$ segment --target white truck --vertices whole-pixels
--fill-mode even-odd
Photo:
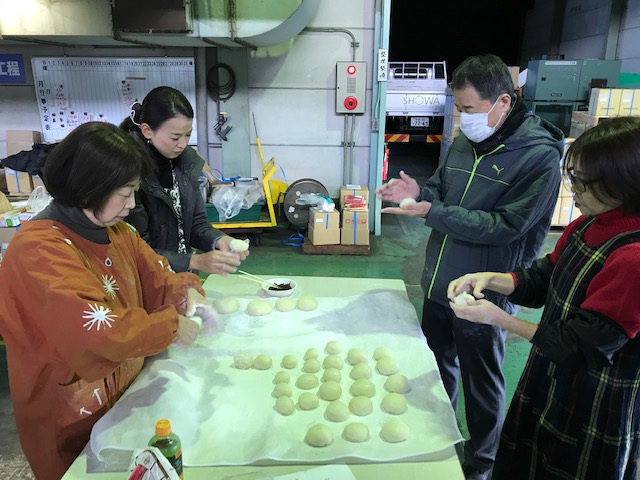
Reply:
[[[389,62],[387,82],[385,143],[402,142],[419,142],[438,143],[442,141],[445,111],[446,91],[448,84],[446,62],[442,61],[434,62]]]

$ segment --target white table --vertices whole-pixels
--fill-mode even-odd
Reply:
[[[418,459],[402,462],[374,463],[351,463],[347,466],[358,480],[384,480],[392,478],[413,479],[437,479],[460,480],[464,478],[454,447],[452,446],[435,454],[423,455]],[[403,280],[383,279],[286,276],[297,282],[299,288],[307,292],[313,292],[318,296],[350,296],[369,291],[392,291],[400,294],[408,300]],[[185,468],[185,477],[190,480],[209,479],[230,479],[236,476],[250,473],[265,474],[264,479],[315,468],[319,465],[287,465],[279,463],[275,465],[196,467]],[[226,295],[241,297],[255,295],[260,286],[237,275],[226,277],[210,275],[203,286],[208,296],[215,297]],[[87,473],[87,459],[92,456],[88,445],[66,473],[63,480],[92,478],[98,480],[103,479],[120,480],[126,478],[126,472]]]

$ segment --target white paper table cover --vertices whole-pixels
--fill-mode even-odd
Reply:
[[[93,452],[99,456],[104,449],[134,450],[145,445],[154,432],[156,419],[169,418],[175,431],[183,442],[183,463],[188,466],[242,465],[269,460],[276,462],[328,462],[340,459],[360,459],[372,461],[388,461],[409,458],[440,451],[462,440],[450,403],[439,377],[434,357],[421,333],[415,311],[404,295],[391,291],[375,291],[348,297],[318,297],[319,307],[313,311],[274,312],[262,317],[249,316],[245,311],[247,303],[256,297],[238,298],[242,307],[237,313],[219,316],[219,328],[213,335],[200,337],[190,348],[183,350],[172,348],[149,360],[141,374],[118,402],[93,428],[90,444]],[[346,404],[351,399],[349,371],[346,355],[350,348],[360,348],[367,354],[377,392],[373,398],[374,412],[364,418],[352,415],[345,422],[335,423],[323,418],[328,401],[320,400],[320,407],[311,411],[296,410],[291,416],[283,416],[274,411],[273,378],[278,371],[285,370],[290,372],[294,402],[302,391],[295,386],[296,379],[302,373],[303,355],[308,348],[318,348],[321,362],[326,354],[323,347],[332,339],[340,342],[345,363],[342,372],[342,399]],[[409,378],[413,390],[405,395],[409,405],[408,412],[398,416],[388,414],[381,409],[380,402],[386,392],[383,387],[386,377],[376,372],[372,352],[380,345],[389,348],[398,362],[401,373]],[[242,352],[271,355],[274,364],[270,370],[240,370],[233,367],[233,356]],[[384,422],[395,417],[409,425],[411,433],[409,440],[399,443],[387,443],[380,438],[380,430]],[[307,429],[315,423],[326,424],[331,430],[335,439],[328,447],[314,448],[303,442]],[[351,443],[341,437],[344,426],[352,422],[364,423],[370,428],[371,439],[363,443]],[[286,370],[280,365],[283,355],[292,354],[299,358],[296,369]],[[272,305],[278,299],[270,298]]]

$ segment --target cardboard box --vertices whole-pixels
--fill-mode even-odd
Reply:
[[[11,239],[17,232],[17,228],[15,227],[0,227],[0,247],[4,244],[8,244]]]
[[[618,115],[622,89],[608,88],[593,88],[591,92],[589,108],[589,114],[596,116],[616,116]]]
[[[327,229],[323,228],[309,228],[308,233],[308,237],[310,241],[313,245],[336,245],[340,243],[340,229],[338,228]]]
[[[365,230],[369,231],[368,221],[369,217],[369,213],[368,209],[364,210],[344,209],[342,212],[342,228],[348,228],[352,229]]]
[[[572,197],[573,193],[571,189],[571,182],[568,175],[566,174],[562,174],[561,177],[561,183],[559,193],[559,197],[563,198]]]
[[[8,192],[16,194],[30,194],[33,190],[33,186],[31,176],[29,173],[15,170],[9,168],[5,168],[5,173]]]
[[[41,143],[41,134],[39,131],[23,130],[6,130],[7,152],[7,156],[13,155],[22,151],[28,151],[32,150],[33,145],[37,143]]]
[[[560,210],[559,214],[558,225],[562,226],[566,226],[581,215],[580,210],[575,206],[574,202],[573,197],[562,197],[560,200]]]
[[[368,187],[364,186],[349,184],[340,188],[339,200],[341,209],[348,205],[362,207],[368,207],[369,194]]]
[[[561,226],[559,222],[560,220],[561,203],[561,198],[559,197],[558,196],[555,206],[551,221],[551,226]]]
[[[340,213],[336,210],[332,212],[324,212],[318,209],[313,208],[309,210],[309,228],[318,229],[324,228],[325,229],[340,229]]]
[[[345,228],[340,229],[340,243],[343,245],[369,245],[369,230],[359,229]]]
[[[512,79],[514,87],[514,89],[518,89],[518,77],[520,73],[520,67],[518,66],[508,66]]]
[[[619,116],[640,116],[640,89],[622,89],[619,107]]]
[[[20,216],[24,209],[11,210],[11,211],[0,214],[0,227],[16,227],[20,225]]]
[[[44,183],[40,176],[36,175],[35,175],[33,176],[32,177],[32,184],[34,188],[34,189],[39,186],[42,186],[43,188],[47,188],[44,185]]]

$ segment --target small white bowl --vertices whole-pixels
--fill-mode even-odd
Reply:
[[[297,286],[296,282],[290,279],[284,278],[271,278],[266,281],[262,284],[262,288],[269,296],[276,297],[286,297],[292,295],[292,294]],[[284,290],[275,290],[270,287],[269,284],[282,285],[290,284],[291,288]]]

